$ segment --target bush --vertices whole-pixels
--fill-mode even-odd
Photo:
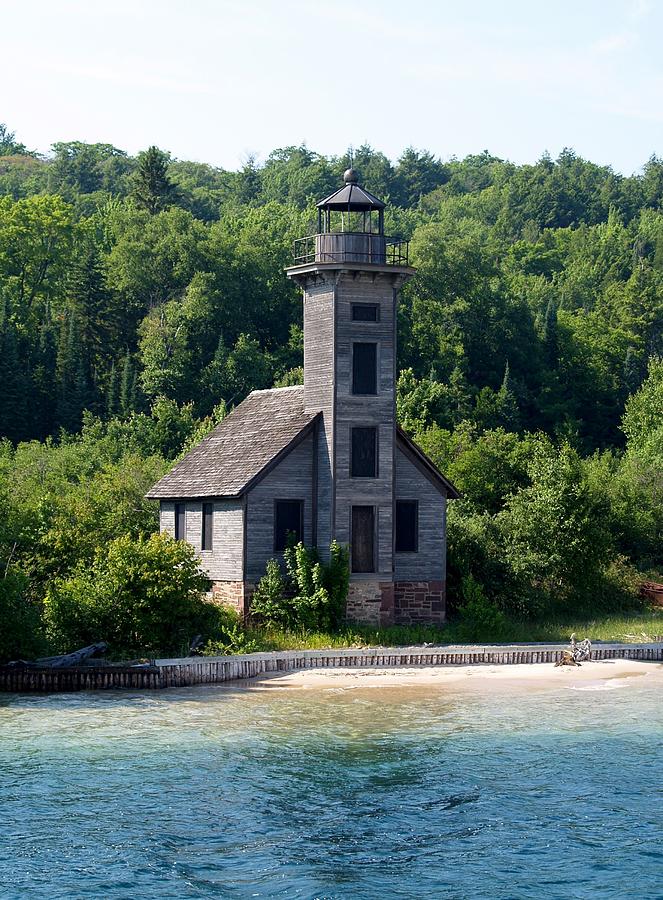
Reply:
[[[216,637],[229,619],[228,612],[205,601],[204,595],[209,583],[191,546],[166,535],[153,535],[147,539],[132,540],[128,535],[114,540],[104,549],[99,549],[91,568],[79,567],[71,576],[55,580],[49,587],[45,601],[45,617],[48,635],[60,652],[68,652],[77,647],[101,640],[107,641],[114,656],[157,656],[186,653],[191,638],[199,633],[208,638]]]
[[[45,651],[43,630],[39,610],[26,596],[28,584],[26,577],[8,568],[0,582],[0,663],[16,659],[33,659]]]
[[[263,623],[286,628],[323,629],[337,629],[344,620],[349,581],[349,558],[347,549],[335,542],[331,543],[329,564],[321,562],[315,549],[306,548],[301,542],[288,548],[284,554],[287,578],[283,576],[278,560],[273,559],[268,562],[265,575],[259,582],[251,602],[251,614]]]
[[[251,598],[251,613],[265,623],[270,623],[286,627],[291,615],[291,610],[289,604],[285,600],[287,589],[287,584],[283,576],[279,562],[275,559],[270,559],[267,564],[265,574],[260,580]]]
[[[459,609],[460,622],[457,630],[463,640],[499,640],[505,632],[507,625],[507,619],[503,612],[486,596],[482,587],[470,574],[462,580],[463,603]]]

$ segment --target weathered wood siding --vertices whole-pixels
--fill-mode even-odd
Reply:
[[[333,530],[334,374],[335,329],[334,324],[335,292],[333,280],[307,284],[304,293],[304,372],[305,410],[323,413],[319,426],[317,453],[317,542],[321,549],[328,548],[332,538]]]
[[[422,472],[401,450],[396,450],[396,482],[395,486],[396,500],[418,500],[418,552],[395,553],[395,581],[444,581],[446,577],[446,499]]]
[[[309,435],[296,447],[249,492],[247,500],[247,581],[254,583],[264,574],[267,561],[271,558],[281,558],[282,554],[274,553],[274,504],[276,499],[296,499],[304,501],[304,543],[311,545],[313,466],[314,435]]]
[[[244,515],[242,500],[217,500],[210,501],[214,503],[213,534],[213,550],[201,551],[202,535],[202,501],[185,500],[186,512],[186,539],[195,549],[201,559],[202,566],[212,581],[243,581],[243,547]],[[162,501],[160,511],[160,527],[162,532],[169,532],[174,538],[175,528],[175,502]]]
[[[351,505],[372,505],[376,508],[377,566],[375,575],[354,575],[354,579],[391,579],[393,568],[393,485],[395,429],[395,293],[392,279],[388,274],[361,273],[342,274],[337,284],[335,453],[336,465],[336,538],[342,543],[350,543]],[[351,478],[350,472],[351,430],[352,426],[374,426],[378,428],[378,478]],[[352,395],[352,346],[354,342],[377,342],[378,395]],[[379,322],[352,321],[352,303],[370,303],[379,305]]]

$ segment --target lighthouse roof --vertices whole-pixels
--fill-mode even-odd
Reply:
[[[367,211],[385,209],[385,203],[362,187],[355,181],[348,181],[341,188],[317,203],[317,207],[337,211]]]

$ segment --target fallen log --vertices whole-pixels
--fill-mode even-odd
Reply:
[[[61,668],[65,668],[79,666],[86,662],[85,661],[94,657],[103,655],[108,650],[108,645],[104,642],[99,642],[64,655],[39,658],[33,661],[27,661],[21,660],[10,662],[9,665],[18,667]]]

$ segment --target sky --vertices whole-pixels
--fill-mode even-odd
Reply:
[[[636,173],[653,153],[663,154],[663,0],[399,0],[109,0],[0,0],[1,53],[0,118],[30,148],[46,154],[54,141],[108,142],[132,154],[155,144],[177,157],[237,170],[251,155],[263,161],[274,148],[303,144],[322,154],[339,154],[368,142],[395,161],[406,146],[429,150],[444,160],[485,150],[518,163],[535,161],[546,151],[555,156],[565,147],[625,174]]]

